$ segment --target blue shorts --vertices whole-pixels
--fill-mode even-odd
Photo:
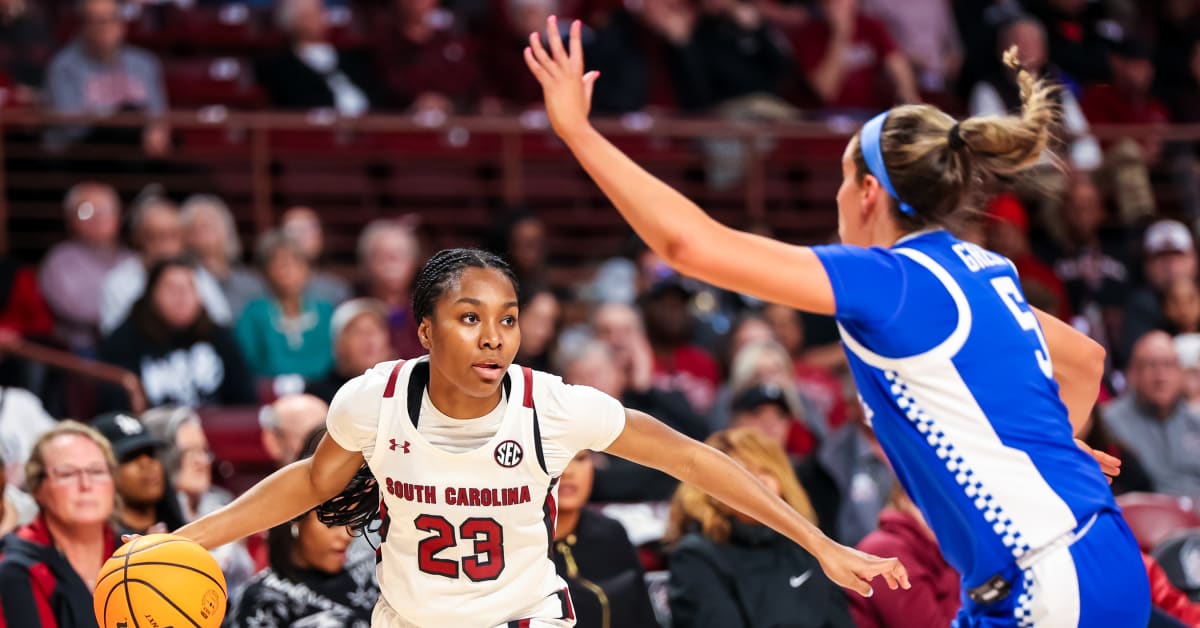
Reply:
[[[1151,608],[1149,581],[1139,547],[1119,512],[1106,511],[1097,515],[1090,527],[1080,528],[1081,536],[1072,544],[1044,552],[1027,569],[1014,564],[1005,576],[1012,584],[1011,592],[1001,600],[981,605],[963,594],[963,606],[951,626],[958,628],[1146,628]]]

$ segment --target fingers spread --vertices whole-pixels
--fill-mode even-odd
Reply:
[[[570,61],[572,68],[578,72],[582,73],[584,65],[583,60],[583,53],[581,39],[581,23],[578,19],[571,24],[570,35]]]
[[[527,65],[539,82],[543,84],[551,77],[548,74],[535,57],[531,47],[527,46],[524,50],[524,58]]]
[[[559,64],[566,64],[570,62],[566,51],[563,45],[561,34],[558,28],[556,17],[552,15],[547,20],[547,36],[549,40],[549,46],[555,62]]]
[[[556,66],[550,56],[546,51],[542,44],[538,33],[534,33],[530,35],[530,48],[534,57],[541,66],[544,72],[548,75],[552,77],[556,75]]]

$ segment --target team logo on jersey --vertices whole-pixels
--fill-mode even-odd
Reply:
[[[407,441],[398,444],[395,439],[390,439],[390,450],[395,451],[398,447],[401,448],[403,453],[406,454],[410,453],[410,443]]]
[[[499,465],[506,468],[511,468],[516,466],[523,460],[523,450],[520,444],[512,440],[505,440],[498,445],[494,453],[494,458]]]

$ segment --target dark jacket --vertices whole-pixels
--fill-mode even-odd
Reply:
[[[557,572],[568,584],[576,615],[578,628],[659,628],[651,606],[640,562],[625,530],[620,523],[596,512],[582,510],[575,530],[564,539],[555,542],[555,561]]]
[[[905,628],[909,626],[949,626],[961,605],[960,596],[959,574],[946,563],[935,541],[923,528],[921,523],[911,515],[889,507],[880,514],[879,529],[866,536],[858,546],[860,550],[880,556],[898,557],[906,567],[912,587],[909,591],[891,590],[885,586],[875,585],[873,597],[867,598],[857,595],[849,595],[852,614],[859,628]]]
[[[87,586],[65,557],[55,546],[43,518],[40,516],[28,525],[20,528],[3,539],[3,558],[0,562],[0,628],[88,628],[97,626],[93,605],[93,597]],[[118,545],[116,536],[110,529],[106,529],[105,559],[113,553]]]
[[[734,522],[729,542],[719,544],[697,533],[686,535],[670,557],[670,582],[669,595],[672,617],[677,628],[751,628],[854,628],[843,590],[826,577],[818,561],[795,543],[767,527]]]
[[[256,74],[265,89],[272,105],[287,109],[306,109],[331,108],[335,106],[335,97],[324,76],[302,61],[292,48],[288,47],[275,55],[260,62],[256,68]],[[378,100],[369,64],[359,55],[338,49],[337,69],[364,94],[371,106],[377,104]]]

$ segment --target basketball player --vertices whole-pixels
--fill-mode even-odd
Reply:
[[[837,195],[840,245],[809,247],[794,246],[723,227],[690,201],[636,165],[590,126],[587,116],[596,73],[584,74],[578,23],[572,25],[568,52],[550,17],[548,51],[533,33],[524,58],[543,87],[549,121],[582,165],[645,242],[677,270],[713,284],[807,311],[836,317],[865,412],[903,486],[931,526],[946,557],[962,576],[963,606],[955,622],[959,626],[1146,626],[1150,610],[1148,582],[1136,543],[1117,509],[1100,466],[1072,440],[1096,398],[1104,350],[1065,324],[1028,306],[1010,260],[957,239],[943,228],[980,180],[1018,173],[1038,162],[1055,116],[1052,89],[1020,70],[1023,104],[1020,117],[971,118],[961,122],[930,106],[900,106],[869,121],[849,142],[842,160],[844,180]]]
[[[278,524],[329,500],[318,512],[327,523],[359,525],[375,510],[382,517],[377,569],[381,595],[371,623],[374,627],[441,626],[571,626],[575,622],[566,586],[556,575],[550,552],[556,516],[556,480],[580,449],[602,450],[655,468],[702,487],[727,504],[782,532],[814,554],[834,582],[869,596],[871,579],[882,575],[891,588],[910,586],[898,560],[874,557],[834,543],[727,456],[687,437],[591,388],[565,385],[559,378],[512,364],[520,339],[515,275],[501,259],[482,251],[458,249],[439,252],[422,268],[413,293],[413,308],[426,358],[380,364],[344,385],[330,406],[327,435],[311,459],[291,464],[262,481],[226,507],[177,531],[210,549]]]

